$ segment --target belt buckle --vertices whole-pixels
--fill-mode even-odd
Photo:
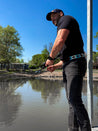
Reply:
[[[72,60],[76,58],[74,54],[73,56],[68,57],[71,59],[69,60]]]
[[[76,55],[71,56],[73,57],[74,60],[76,57]]]

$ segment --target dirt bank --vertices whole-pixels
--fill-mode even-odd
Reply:
[[[51,73],[47,71],[46,71],[44,72],[43,72],[39,74],[35,74],[34,77],[39,77],[45,79],[51,79],[62,80],[63,79],[62,75],[62,71],[55,71]],[[98,72],[93,72],[93,80],[94,80],[98,81]],[[86,81],[87,77],[87,72],[84,78]]]
[[[63,79],[62,75],[62,71],[55,71],[51,73],[47,71],[43,71],[43,72],[37,74],[33,73],[28,74],[26,73],[9,73],[5,71],[1,72],[0,70],[0,79],[13,78],[13,79],[16,78],[20,77],[25,78],[38,78],[38,77],[43,79],[56,80],[62,80]],[[93,72],[93,80],[94,80],[98,81],[98,72]],[[86,81],[87,77],[87,73],[84,78]]]

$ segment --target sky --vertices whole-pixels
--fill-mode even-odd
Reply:
[[[24,48],[22,57],[20,57],[20,59],[24,59],[25,62],[27,62],[31,60],[33,55],[37,54],[41,54],[41,52],[44,48],[46,44],[47,46],[48,47],[49,47],[49,43],[54,43],[56,37],[57,31],[56,27],[52,24],[52,22],[46,20],[46,17],[47,13],[56,8],[62,9],[65,15],[70,15],[72,16],[78,21],[80,28],[81,33],[83,38],[84,44],[84,51],[87,52],[87,0],[0,0],[0,24],[2,27],[6,27],[8,25],[12,26],[18,31],[20,38],[20,42],[23,48]],[[93,0],[93,36],[97,34],[96,33],[98,30],[98,0]],[[98,51],[96,50],[96,46],[98,43],[98,39],[93,38],[93,51]]]

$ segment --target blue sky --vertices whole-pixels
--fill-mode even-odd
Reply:
[[[32,56],[36,54],[40,54],[43,49],[44,49],[44,45],[48,45],[47,46],[52,42],[53,44],[56,36],[56,28],[52,23],[47,21],[46,18],[46,14],[52,10],[56,8],[62,9],[64,11],[65,15],[70,15],[76,18],[79,23],[84,43],[84,49],[86,53],[87,51],[87,1],[85,0],[0,0],[0,25],[4,27],[5,27],[8,25],[13,26],[18,32],[20,36],[20,42],[24,49],[23,54],[21,58],[23,58],[25,62],[27,62],[32,59]],[[95,35],[98,30],[98,0],[93,0],[93,36]],[[96,44],[98,44],[98,39],[93,39],[93,50],[96,51]]]

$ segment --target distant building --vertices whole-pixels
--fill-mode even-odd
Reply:
[[[22,70],[28,69],[29,65],[25,63],[11,63],[10,65],[10,69],[17,69],[15,70],[20,69],[24,69]]]
[[[29,65],[25,63],[9,63],[11,64],[0,63],[0,69],[2,70],[3,69],[7,69],[7,68],[9,65],[9,69],[15,70],[19,70],[20,69],[25,70],[29,68]]]

